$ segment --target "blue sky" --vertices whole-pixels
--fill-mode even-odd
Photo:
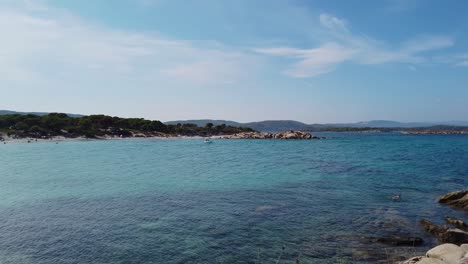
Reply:
[[[27,111],[52,111],[90,114],[99,113],[128,117],[140,117],[163,120],[209,118],[251,121],[270,119],[293,119],[310,123],[347,122],[377,119],[414,121],[468,120],[468,108],[468,1],[399,0],[363,1],[238,0],[234,1],[208,0],[105,0],[98,1],[46,0],[0,0],[0,93],[0,109]]]

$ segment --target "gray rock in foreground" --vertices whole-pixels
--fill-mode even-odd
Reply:
[[[422,256],[414,257],[408,260],[398,263],[401,264],[468,264],[468,244],[463,244],[460,246],[453,244],[447,243],[435,247],[427,251],[426,255]]]

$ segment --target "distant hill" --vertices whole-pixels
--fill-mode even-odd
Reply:
[[[241,123],[233,121],[225,120],[220,120],[202,119],[200,120],[181,120],[165,122],[165,124],[172,125],[179,124],[195,124],[202,127],[208,123],[212,123],[215,125],[219,125],[224,124],[239,127],[246,127],[251,128],[257,131],[278,132],[288,130],[309,130],[311,126],[297,121],[289,120],[273,120],[254,122],[245,123]]]
[[[311,130],[312,126],[301,122],[290,120],[269,120],[265,121],[245,123],[241,124],[241,126],[249,127],[253,129],[258,131],[277,132],[289,130]]]
[[[148,120],[141,118],[122,118],[103,115],[92,115],[80,117],[72,117],[62,113],[52,113],[45,115],[22,115],[18,114],[0,115],[0,140],[5,140],[5,138],[37,138],[48,139],[59,136],[70,138],[84,137],[87,138],[113,138],[136,137],[168,137],[189,136],[218,136],[231,135],[243,132],[254,132],[249,128],[244,128],[221,125],[219,126],[208,126],[200,127],[193,125],[167,125],[157,120]]]
[[[0,115],[14,115],[12,114],[26,115],[30,114],[40,116],[48,115],[50,113],[46,112],[21,112],[6,110],[0,110]],[[73,114],[66,114],[70,117],[82,117],[85,115]]]
[[[441,125],[452,126],[468,126],[468,121],[452,121],[430,122],[401,122],[385,120],[374,120],[370,121],[364,121],[353,123],[346,123],[330,124],[328,125],[339,127],[363,127],[394,128],[398,128],[396,127],[402,128],[425,127],[429,127]]]
[[[452,121],[430,122],[401,122],[386,120],[378,120],[364,121],[353,123],[338,123],[316,124],[308,124],[292,120],[269,120],[254,122],[242,123],[229,120],[197,119],[196,119],[194,120],[178,120],[165,122],[166,125],[187,124],[194,124],[200,127],[204,127],[208,123],[213,123],[215,126],[223,124],[235,127],[246,127],[251,128],[257,131],[272,132],[277,132],[291,130],[322,131],[327,128],[409,128],[420,128],[438,126],[468,126],[468,121]],[[45,112],[20,112],[5,110],[0,110],[0,115],[17,114],[23,115],[30,114],[41,116],[50,114]],[[71,117],[82,117],[85,115],[73,114],[66,114]]]
[[[379,128],[412,128],[431,127],[440,125],[449,126],[468,126],[468,121],[453,121],[431,122],[410,122],[406,123],[402,122],[383,120],[379,120],[365,121],[353,123],[339,123],[317,124],[307,124],[292,120],[271,120],[255,122],[242,123],[226,120],[219,120],[203,119],[201,120],[182,120],[166,122],[166,124],[175,124],[179,123],[184,124],[191,123],[200,126],[204,126],[208,123],[212,123],[216,126],[222,124],[245,127],[248,127],[258,131],[272,132],[276,132],[290,130],[296,130],[319,131],[332,127],[342,128],[346,127],[353,128],[362,128],[366,127]]]
[[[195,124],[200,127],[204,127],[207,123],[213,123],[215,126],[224,124],[228,126],[233,126],[238,127],[242,124],[234,121],[224,120],[199,119],[201,120],[180,120],[165,122],[165,124],[170,125],[185,124]]]

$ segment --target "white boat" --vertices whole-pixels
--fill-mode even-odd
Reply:
[[[204,143],[212,143],[212,141],[210,139],[206,138],[204,139]]]

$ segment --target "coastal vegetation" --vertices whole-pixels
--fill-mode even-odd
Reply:
[[[414,135],[423,134],[453,134],[468,135],[468,126],[452,126],[444,125],[425,127],[340,127],[329,125],[317,125],[302,129],[297,129],[297,124],[286,121],[263,121],[261,125],[257,124],[255,129],[240,123],[231,122],[223,123],[219,119],[212,122],[199,122],[189,123],[182,121],[178,123],[171,122],[165,123],[155,120],[148,120],[141,118],[123,118],[104,115],[93,115],[85,116],[60,113],[20,113],[10,114],[4,111],[0,116],[0,139],[6,136],[16,138],[48,138],[60,136],[71,138],[81,137],[92,138],[117,137],[148,137],[155,136],[162,137],[185,136],[226,136],[226,138],[285,138],[281,136],[275,137],[267,128],[276,127],[272,131],[284,133],[294,130],[299,130],[311,132],[364,132],[372,133],[387,132],[397,132]],[[304,138],[304,135],[297,135],[293,138]],[[276,130],[281,126],[282,130]]]
[[[89,138],[112,137],[136,137],[159,136],[199,136],[228,135],[243,132],[252,132],[253,130],[249,128],[228,126],[223,124],[214,126],[211,122],[202,127],[192,124],[180,124],[168,125],[156,120],[148,120],[141,118],[124,118],[101,115],[93,115],[77,117],[72,117],[63,113],[52,113],[40,116],[32,114],[22,115],[17,114],[11,115],[0,115],[0,132],[10,137],[23,138],[27,137],[36,138],[49,138],[59,136],[70,138],[83,137]]]

